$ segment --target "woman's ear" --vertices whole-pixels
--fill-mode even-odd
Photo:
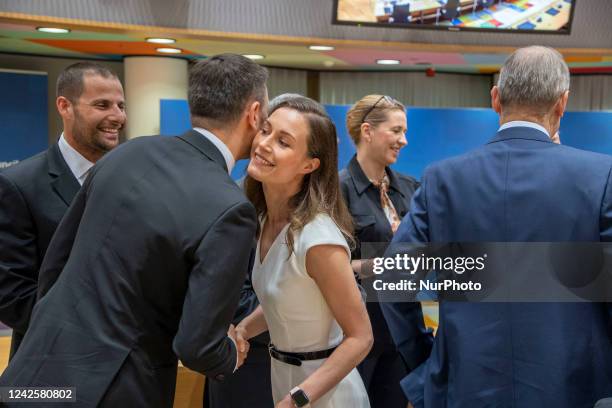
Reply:
[[[363,123],[362,123],[360,128],[361,134],[361,140],[363,140],[367,143],[370,143],[372,139],[371,138],[371,133],[372,127],[369,123],[365,122]]]
[[[317,158],[312,158],[307,160],[306,164],[303,168],[302,170],[302,174],[309,174],[313,172],[319,168],[320,164],[320,160]]]

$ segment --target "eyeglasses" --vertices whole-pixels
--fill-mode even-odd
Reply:
[[[361,123],[365,123],[365,121],[367,117],[377,106],[380,102],[380,101],[384,99],[387,102],[391,104],[395,104],[397,102],[392,98],[388,96],[384,95],[383,95],[367,110],[363,117],[361,121]]]

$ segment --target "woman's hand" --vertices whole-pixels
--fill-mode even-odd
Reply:
[[[250,349],[250,343],[246,340],[248,339],[247,334],[246,327],[242,326],[239,324],[235,329],[236,339],[239,352],[247,354]]]
[[[238,358],[237,362],[236,369],[240,368],[243,365],[248,353],[249,347],[249,343],[244,339],[243,335],[239,333],[232,323],[229,328],[227,333],[230,338],[236,343]]]
[[[369,259],[360,259],[351,261],[351,266],[355,274],[361,279],[366,279],[374,276],[372,265],[373,260]]]

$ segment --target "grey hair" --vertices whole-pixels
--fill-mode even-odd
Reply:
[[[569,69],[562,56],[559,52],[551,48],[542,46],[529,46],[515,51],[505,62],[500,73],[497,86],[499,91],[501,105],[507,107],[532,107],[539,113],[544,114],[550,110],[564,92],[568,91],[570,86],[570,78]]]
[[[304,98],[304,96],[300,94],[294,93],[285,93],[275,97],[269,102],[268,109],[269,114],[275,111],[279,105],[284,104],[285,102],[297,99]]]

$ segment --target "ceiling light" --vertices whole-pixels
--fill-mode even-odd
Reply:
[[[174,54],[178,54],[182,53],[182,50],[177,48],[171,48],[167,47],[169,48],[156,48],[156,51],[160,53]]]
[[[58,34],[69,33],[70,31],[70,29],[61,28],[53,27],[37,27],[36,29],[41,32]]]
[[[311,45],[308,47],[310,50],[319,51],[331,51],[335,49],[336,48],[332,46],[322,45]]]
[[[171,44],[176,42],[176,40],[171,38],[166,38],[148,37],[150,38],[146,38],[146,41],[151,43],[162,44]]]
[[[265,58],[265,56],[264,55],[256,54],[243,54],[243,56],[252,60],[261,60]]]
[[[392,59],[377,59],[376,62],[377,64],[382,65],[395,65],[400,64],[400,60]]]

